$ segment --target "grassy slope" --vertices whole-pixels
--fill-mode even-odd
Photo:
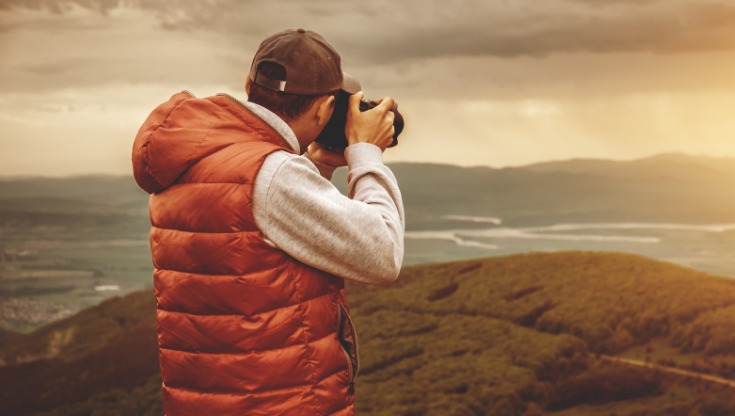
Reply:
[[[155,301],[151,290],[131,294],[122,298],[113,298],[68,318],[51,324],[24,336],[18,341],[2,348],[2,360],[8,364],[0,368],[0,414],[22,414],[55,407],[62,403],[79,401],[115,388],[129,388],[140,385],[158,372],[158,357],[154,315]]]
[[[23,337],[22,333],[11,331],[0,328],[0,348],[7,345],[12,345],[17,343],[21,341]]]
[[[626,375],[610,374],[591,355],[583,359],[585,352],[620,353],[635,349],[675,350],[692,361],[705,359],[716,364],[709,368],[700,365],[699,370],[727,369],[735,354],[726,322],[735,320],[735,281],[710,276],[688,269],[627,254],[575,253],[518,255],[484,260],[415,267],[404,271],[398,284],[389,288],[352,286],[353,309],[365,351],[372,352],[366,358],[368,369],[375,361],[396,362],[407,350],[424,352],[378,373],[363,374],[360,407],[367,414],[485,414],[472,409],[494,409],[487,414],[504,414],[500,409],[514,408],[520,414],[518,403],[536,400],[548,404],[564,394],[563,388],[579,389],[574,383],[595,384],[597,373],[607,380],[616,377],[627,383]],[[716,387],[696,383],[683,386],[663,376],[649,398],[608,402],[606,409],[618,414],[666,414],[705,405]],[[588,405],[565,410],[563,414],[601,414],[602,408]],[[587,401],[584,397],[570,397],[567,403],[598,402],[594,392]],[[411,367],[411,359],[418,371],[411,371],[403,378],[400,367]],[[387,331],[400,335],[389,341],[377,334]],[[429,326],[418,336],[411,334],[411,327]],[[624,398],[633,392],[602,392]],[[678,346],[688,347],[685,355]],[[712,347],[717,354],[706,354]],[[382,397],[378,403],[370,397]]]
[[[109,299],[98,305],[84,310],[71,317],[52,323],[24,336],[17,341],[3,348],[0,355],[5,363],[20,363],[32,361],[42,358],[59,358],[67,362],[77,360],[94,352],[114,339],[125,336],[132,330],[155,331],[155,298],[151,291],[133,293],[124,297],[116,297]]]
[[[735,280],[715,277],[686,268],[629,254],[568,252],[564,253],[516,255],[490,259],[410,268],[403,273],[399,284],[389,289],[364,287],[356,288],[358,296],[353,303],[358,315],[364,315],[372,310],[427,311],[434,313],[459,313],[505,320],[546,332],[571,334],[583,338],[594,352],[616,353],[636,344],[645,342],[654,337],[681,334],[685,339],[696,338],[691,350],[705,350],[714,343],[726,343],[714,337],[728,319],[735,315]],[[700,335],[709,329],[709,337]]]
[[[710,414],[718,409],[732,409],[731,396],[711,385],[659,375],[644,370],[600,364],[595,352],[619,353],[673,351],[693,361],[708,359],[714,365],[707,370],[717,373],[735,358],[726,324],[735,318],[735,282],[629,254],[573,253],[518,255],[498,258],[405,268],[397,284],[389,287],[349,286],[352,311],[361,341],[362,370],[358,380],[358,407],[360,415],[531,415],[557,408],[558,415],[611,414],[623,415]],[[109,302],[29,335],[4,355],[17,356],[20,350],[37,354],[55,344],[66,364],[52,361],[0,369],[0,404],[15,404],[14,413],[23,414],[31,410],[20,392],[29,391],[37,409],[90,396],[89,401],[65,406],[52,414],[161,414],[158,399],[152,293],[143,292]]]

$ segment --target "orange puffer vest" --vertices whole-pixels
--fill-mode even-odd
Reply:
[[[133,169],[139,186],[152,195],[149,204],[152,227],[150,239],[153,260],[164,409],[167,416],[246,415],[354,415],[353,381],[358,369],[355,333],[349,318],[342,279],[305,265],[265,242],[252,216],[252,183],[267,155],[277,150],[290,150],[276,131],[234,99],[223,95],[198,100],[184,91],[154,110],[140,129],[133,147]]]

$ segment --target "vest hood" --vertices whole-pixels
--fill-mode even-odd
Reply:
[[[137,133],[133,146],[132,159],[134,177],[139,186],[148,193],[154,193],[162,191],[171,185],[190,167],[209,155],[236,142],[243,132],[258,133],[265,139],[285,147],[283,139],[269,125],[253,115],[234,98],[223,95],[199,99],[187,91],[183,91],[174,95],[167,101],[160,105],[150,114]]]

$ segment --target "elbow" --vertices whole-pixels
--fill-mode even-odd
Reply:
[[[388,271],[376,277],[375,281],[375,285],[386,286],[390,285],[396,282],[400,273],[400,266],[392,270]]]
[[[386,286],[396,282],[400,274],[403,258],[403,247],[400,243],[398,247],[393,243],[390,252],[383,257],[385,260],[377,270],[381,271],[380,275],[375,277],[374,284]]]
[[[399,256],[395,256],[392,244],[386,244],[384,249],[378,251],[374,250],[369,256],[359,255],[357,253],[364,254],[368,247],[364,247],[351,256],[352,261],[346,265],[347,267],[331,272],[344,278],[365,284],[383,286],[392,285],[398,278],[401,270],[402,260],[402,250]]]
[[[340,274],[346,278],[373,285],[390,285],[396,282],[400,274],[404,253],[403,234],[391,235],[387,232],[379,232],[365,238],[362,244],[350,247],[349,252],[350,258],[348,274]]]

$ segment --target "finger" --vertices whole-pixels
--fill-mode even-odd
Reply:
[[[392,142],[392,140],[394,133],[394,126],[390,125],[382,131],[381,136],[381,138],[385,141]]]
[[[385,137],[383,142],[384,146],[382,147],[386,148],[392,144],[393,140],[394,129],[392,128],[390,129],[389,129]]]
[[[392,112],[391,114],[390,112],[384,116],[383,123],[385,129],[392,128],[394,125],[393,119],[391,116]]]
[[[398,108],[398,103],[393,98],[393,104],[390,110],[395,112]],[[374,101],[373,102],[377,105],[383,102],[384,98],[379,99]]]
[[[359,107],[360,103],[360,102],[364,96],[364,92],[360,91],[349,97],[349,111],[353,113],[359,113],[360,111]]]
[[[394,101],[392,98],[388,97],[383,97],[385,98],[381,99],[379,104],[376,108],[383,112],[385,112],[390,111],[393,106]]]

